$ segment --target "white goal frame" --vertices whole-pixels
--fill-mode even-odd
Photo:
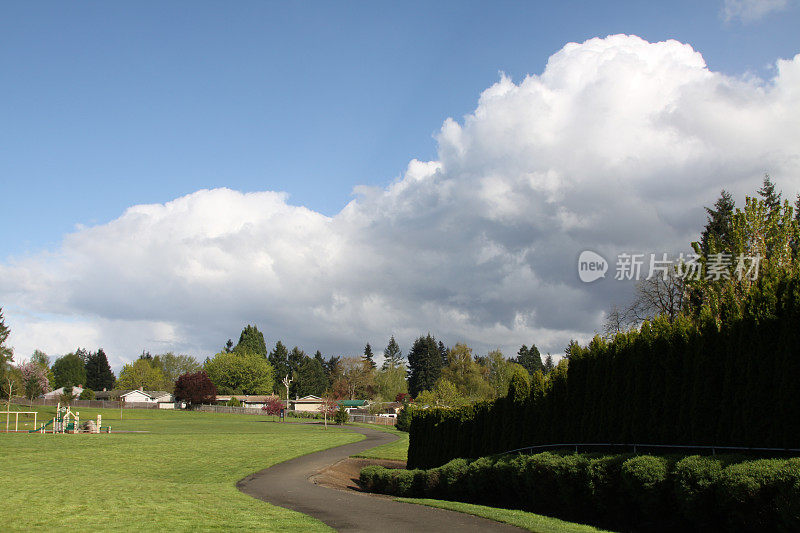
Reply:
[[[34,414],[34,420],[33,429],[37,429],[37,418],[38,412],[12,411],[0,411],[0,415],[6,414],[6,427],[5,432],[8,433],[10,424],[10,415],[14,414],[15,416],[14,432],[18,431],[19,414]]]

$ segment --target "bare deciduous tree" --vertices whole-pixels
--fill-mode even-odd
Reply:
[[[607,316],[603,326],[603,335],[610,338],[617,333],[626,331],[632,327],[660,315],[666,316],[669,322],[674,322],[680,313],[684,310],[687,292],[683,278],[673,274],[666,276],[656,276],[638,281],[634,298],[629,304],[621,308],[613,305]]]

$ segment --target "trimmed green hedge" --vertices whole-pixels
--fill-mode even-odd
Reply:
[[[361,470],[360,483],[367,490],[399,496],[443,499],[522,509],[574,521],[585,521],[608,527],[661,528],[665,525],[703,530],[754,531],[800,531],[800,459],[777,459],[745,460],[741,456],[685,457],[580,454],[562,454],[546,452],[529,456],[484,457],[473,461],[455,459],[440,467],[426,470],[400,470],[371,466]]]

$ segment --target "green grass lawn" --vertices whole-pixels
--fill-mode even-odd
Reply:
[[[588,525],[573,523],[545,516],[518,510],[511,510],[458,502],[428,499],[406,498],[395,498],[400,501],[451,510],[474,515],[509,524],[538,533],[601,533],[605,531]]]
[[[365,427],[378,430],[383,431],[397,435],[399,439],[393,442],[370,449],[353,457],[395,460],[402,461],[407,461],[407,456],[409,441],[409,433],[405,432],[399,431],[392,426],[383,426],[372,424],[366,424],[356,423],[351,425]]]
[[[133,531],[211,531],[330,531],[323,523],[302,514],[270,505],[240,493],[234,486],[237,481],[249,474],[292,457],[359,440],[362,436],[334,427],[273,423],[266,417],[256,416],[158,410],[125,410],[121,421],[119,410],[80,408],[81,420],[93,419],[101,412],[104,426],[111,423],[113,430],[136,430],[149,432],[132,434],[115,433],[94,435],[10,434],[0,433],[0,459],[3,465],[0,487],[3,497],[0,507],[0,531],[53,530],[57,528]],[[37,411],[44,420],[53,415],[55,408],[18,408]]]

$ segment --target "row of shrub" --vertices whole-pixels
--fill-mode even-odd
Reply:
[[[310,411],[300,411],[286,410],[285,414],[288,418],[311,419],[323,419],[324,415],[321,413]]]
[[[410,428],[409,467],[429,468],[459,457],[481,457],[526,446],[566,443],[618,443],[800,448],[800,327],[800,276],[759,277],[759,287],[747,296],[739,313],[722,321],[707,314],[695,319],[679,316],[673,323],[662,316],[610,341],[597,337],[586,347],[570,346],[567,364],[561,364],[546,377],[537,371],[530,379],[530,389],[517,387],[507,397],[458,409],[415,409]]]
[[[745,460],[740,456],[695,456],[681,457],[581,454],[562,454],[546,452],[535,455],[486,457],[475,460],[455,459],[440,467],[426,470],[395,470],[374,466],[365,467],[360,474],[361,486],[370,491],[408,497],[424,497],[469,502],[501,507],[521,509],[573,521],[587,522],[607,527],[642,529],[760,531],[800,531],[800,459],[773,459]]]

